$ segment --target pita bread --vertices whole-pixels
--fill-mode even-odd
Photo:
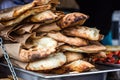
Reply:
[[[79,60],[83,58],[83,55],[81,53],[71,52],[64,52],[65,55],[67,60],[66,63],[69,63],[74,61]]]
[[[51,11],[49,10],[42,12],[36,15],[32,16],[30,20],[33,22],[43,22],[47,20],[48,22],[50,20],[52,23],[52,19],[53,20],[58,16],[56,15]]]
[[[80,46],[84,46],[88,44],[86,40],[80,38],[68,37],[59,32],[56,32],[52,33],[48,33],[48,36],[60,42],[62,42],[66,43],[70,45]]]
[[[26,12],[15,19],[8,21],[4,22],[0,22],[5,26],[12,26],[18,24],[26,18],[32,15],[34,15],[43,11],[47,10],[51,8],[51,7],[50,3],[49,5],[47,5],[35,7],[30,10],[26,11]]]
[[[44,73],[51,74],[59,74],[72,73],[78,73],[86,71],[88,71],[94,68],[95,66],[88,62],[81,60],[75,60],[75,61],[68,63],[58,68],[53,69],[48,71],[44,71]]]
[[[8,8],[6,9],[0,10],[0,23],[2,21],[6,21],[17,18],[19,16],[23,13],[35,6],[35,3],[31,3],[24,5],[20,6],[16,6],[12,8]]]
[[[80,47],[71,46],[63,45],[65,46],[61,46],[61,49],[68,51],[75,52],[88,53],[97,53],[101,51],[105,51],[106,49],[106,47],[102,45],[91,45]]]
[[[56,53],[49,56],[40,60],[33,62],[25,63],[12,59],[11,60],[11,61],[14,66],[22,68],[27,70],[38,71],[46,71],[62,66],[66,61],[66,56],[61,52],[57,53]]]
[[[37,47],[28,49],[27,50],[22,48],[23,45],[20,43],[5,44],[6,51],[7,51],[10,57],[19,61],[26,62],[35,61],[43,58],[48,56],[54,52],[56,51],[57,43],[57,41],[56,41],[51,38],[47,37],[43,37],[43,38],[36,40],[35,41],[35,42],[30,45],[35,46]],[[2,52],[0,48],[1,53],[0,51],[1,54],[0,55],[2,55]]]
[[[101,40],[104,38],[102,37],[101,36],[99,33],[99,30],[95,28],[91,28],[84,26],[75,26],[77,27],[68,28],[63,31],[65,35],[78,37],[90,40]]]
[[[88,16],[82,13],[75,12],[73,13],[69,13],[64,16],[58,23],[58,24],[61,28],[65,28],[71,26],[79,25],[83,25],[84,23],[88,18]]]
[[[88,62],[82,60],[78,60],[73,62],[72,62],[64,66],[65,69],[66,67],[66,70],[70,71],[68,72],[72,71],[73,73],[73,71],[77,72],[81,72],[88,71],[93,68],[95,67],[95,66]]]
[[[65,15],[61,12],[54,11],[48,10],[43,12],[42,12],[36,15],[32,16],[29,18],[30,22],[38,22],[43,24],[44,22],[44,24],[49,23],[55,22],[56,21],[63,17]]]
[[[65,64],[66,60],[66,56],[61,52],[57,53],[53,54],[55,55],[50,55],[50,56],[39,61],[29,63],[27,67],[27,70],[38,71],[46,70],[50,70],[61,66],[64,64]]]
[[[19,55],[22,62],[26,62],[35,61],[40,59],[46,57],[56,51],[57,43],[57,41],[56,41],[51,38],[47,37],[43,37],[43,38],[35,40],[33,40],[33,44],[31,45],[35,46],[35,48],[27,49],[29,50],[22,49],[20,50],[20,54]]]
[[[31,3],[19,6],[15,6],[15,7],[2,10],[0,10],[0,23],[2,21],[6,21],[17,18],[19,16],[23,13],[29,10],[34,7],[39,6],[47,5],[48,4],[52,4],[50,3],[55,4],[59,4],[59,0],[35,0]]]

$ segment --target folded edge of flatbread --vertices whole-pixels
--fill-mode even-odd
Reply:
[[[13,26],[13,25],[17,25],[18,24],[26,18],[32,15],[34,15],[41,12],[46,10],[51,9],[51,5],[49,4],[47,5],[39,6],[35,7],[30,10],[26,11],[26,12],[15,19],[8,21],[4,22],[0,22],[6,27]]]
[[[93,41],[97,40],[98,41],[103,39],[103,37],[99,32],[99,30],[95,28],[91,28],[84,26],[74,26],[76,27],[72,27],[64,29],[64,31],[63,31],[65,35],[71,36],[78,37],[90,40],[95,40]]]

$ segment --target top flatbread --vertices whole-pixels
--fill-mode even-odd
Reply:
[[[0,11],[0,21],[7,21],[13,19],[17,17],[26,11],[30,9],[35,6],[35,3],[30,3],[22,6],[18,6],[11,8],[4,9]]]
[[[19,16],[26,11],[34,7],[40,6],[53,3],[54,4],[59,4],[59,0],[35,0],[31,3],[19,6],[16,6],[14,7],[1,10],[0,11],[0,21],[7,21],[15,18]]]
[[[83,25],[85,21],[89,18],[88,16],[82,13],[74,12],[75,13],[70,13],[65,15],[58,23],[58,24],[61,28],[65,28],[71,26],[79,25]]]

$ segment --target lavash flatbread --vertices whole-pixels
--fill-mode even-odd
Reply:
[[[34,42],[33,41],[33,46],[35,46],[35,48],[31,48],[27,50],[23,49],[21,49],[20,53],[19,57],[20,56],[21,61],[26,62],[35,61],[40,59],[46,57],[56,51],[57,43],[57,41],[56,41],[51,38],[47,37],[43,37],[43,38],[35,40],[33,40]]]
[[[12,26],[18,24],[26,18],[32,15],[34,15],[41,12],[46,10],[51,9],[51,5],[49,3],[48,5],[38,6],[31,9],[27,11],[26,12],[15,19],[8,21],[4,22],[0,22],[5,26]]]
[[[77,47],[73,46],[72,46],[65,45],[61,46],[61,49],[68,51],[75,52],[88,53],[97,53],[101,51],[105,51],[106,49],[106,47],[102,45],[90,45],[81,47]]]
[[[65,55],[67,60],[66,63],[69,63],[74,61],[79,60],[83,58],[83,55],[81,53],[71,52],[64,52]]]
[[[95,28],[91,28],[84,26],[78,26],[74,27],[68,28],[63,31],[65,35],[78,37],[90,40],[101,40],[104,38],[102,37],[104,36],[100,35],[99,30]]]
[[[35,3],[29,3],[29,4],[18,6],[12,7],[14,8],[9,8],[1,10],[0,11],[0,22],[3,21],[8,21],[17,17],[21,15],[21,14],[35,6]]]
[[[95,66],[88,62],[82,60],[78,60],[73,62],[72,62],[64,66],[65,69],[72,72],[82,72],[87,71],[95,67]]]
[[[64,16],[58,23],[58,24],[61,28],[65,28],[71,26],[79,25],[83,25],[84,23],[88,18],[88,16],[82,13],[74,12],[73,13],[69,13]]]
[[[80,38],[75,37],[77,38],[72,37],[68,37],[59,32],[55,32],[53,33],[48,33],[48,36],[60,42],[62,42],[66,43],[70,45],[80,46],[84,46],[88,44],[87,42],[88,41]]]
[[[63,13],[59,11],[55,11],[47,10],[43,12],[42,12],[30,17],[30,19],[29,17],[30,22],[38,22],[43,24],[44,23],[50,23],[54,22],[58,20],[64,16],[64,13]]]
[[[16,6],[14,7],[1,10],[0,11],[0,22],[3,21],[7,21],[15,18],[19,16],[26,11],[34,7],[39,6],[45,5],[48,4],[52,4],[50,3],[55,4],[59,4],[59,1],[57,0],[34,0],[34,1],[28,4],[23,5],[19,6]]]
[[[27,70],[37,71],[40,70],[49,70],[62,66],[64,63],[65,65],[66,60],[66,56],[61,52],[60,52],[58,53],[57,53],[48,57],[49,58],[45,58],[42,60],[34,62],[31,62],[29,65],[28,63]]]

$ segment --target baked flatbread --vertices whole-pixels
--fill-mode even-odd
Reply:
[[[49,70],[62,66],[64,63],[65,65],[66,60],[66,56],[61,52],[57,52],[59,53],[55,53],[47,57],[37,61],[33,62],[25,63],[12,59],[11,60],[11,61],[13,65],[27,70],[38,71],[45,71]]]
[[[76,60],[72,62],[64,65],[58,68],[53,69],[48,71],[44,71],[44,73],[51,74],[59,74],[72,73],[78,73],[86,71],[88,71],[94,68],[95,66],[88,62],[81,60]]]
[[[19,54],[21,61],[26,62],[34,61],[42,58],[46,57],[56,51],[57,43],[57,41],[56,41],[51,38],[47,37],[43,37],[43,38],[35,40],[33,40],[33,44],[31,45],[35,46],[35,48],[27,49],[29,50],[21,49],[20,52],[20,56]]]
[[[26,11],[30,9],[35,6],[35,3],[31,3],[24,5],[20,6],[16,6],[12,8],[8,8],[6,9],[0,10],[0,23],[2,21],[6,21],[16,18]]]
[[[29,63],[26,69],[29,70],[36,71],[49,70],[62,66],[64,63],[65,65],[66,60],[66,56],[61,52],[57,52],[59,53],[55,53],[54,55],[51,55],[48,57],[38,61]]]
[[[88,18],[88,16],[82,13],[74,12],[75,13],[70,13],[65,15],[58,23],[58,24],[61,28],[65,28],[71,26],[79,25],[83,25],[84,23]]]
[[[70,45],[80,46],[84,46],[88,44],[86,40],[80,38],[68,37],[59,32],[56,32],[52,33],[48,33],[48,36],[60,42],[62,42],[66,43]]]
[[[58,20],[64,16],[64,13],[55,11],[48,10],[43,12],[42,12],[33,16],[32,16],[29,18],[30,22],[38,22],[43,24],[44,23],[50,23],[54,22]]]
[[[102,37],[104,36],[100,35],[99,30],[95,28],[91,28],[84,26],[78,26],[74,27],[68,28],[63,31],[65,35],[78,37],[90,40],[101,40],[104,38]]]
[[[70,72],[70,71],[73,72],[81,72],[88,71],[93,68],[95,67],[95,66],[88,62],[82,60],[79,60],[72,62],[64,66],[64,68]]]
[[[65,55],[67,60],[66,63],[69,63],[74,61],[79,60],[83,58],[83,55],[81,53],[71,52],[64,52]]]
[[[21,46],[23,46],[22,43],[18,43],[6,44],[5,45],[6,50],[11,58],[15,59],[19,61],[26,62],[35,61],[43,58],[48,56],[54,52],[56,51],[57,43],[57,41],[56,41],[51,38],[47,37],[43,37],[43,38],[35,40],[33,41],[36,41],[30,44],[35,48],[25,49]],[[2,55],[2,51],[0,49],[1,53],[0,51],[0,55]]]
[[[60,3],[59,0],[34,0],[34,1],[28,4],[23,5],[19,6],[16,6],[11,8],[0,10],[0,22],[3,21],[7,21],[18,17],[19,16],[23,13],[29,10],[34,7],[38,6],[42,6],[48,4],[52,4],[50,3],[55,4],[59,4]]]
[[[75,52],[88,53],[97,53],[101,51],[105,51],[106,49],[106,47],[102,45],[91,45],[80,47],[71,46],[63,45],[65,46],[61,46],[61,49],[68,51]]]
[[[51,9],[51,5],[49,4],[50,5],[46,5],[35,7],[30,10],[26,11],[26,12],[15,19],[8,21],[4,22],[0,22],[5,26],[12,26],[18,24],[23,20],[28,17],[32,15],[34,15],[41,12],[46,10]]]

